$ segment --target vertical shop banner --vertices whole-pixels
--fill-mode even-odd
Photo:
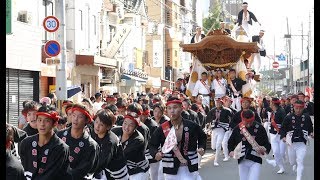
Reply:
[[[108,45],[106,52],[106,56],[109,58],[113,58],[125,40],[129,34],[131,30],[131,26],[129,25],[121,25],[123,26],[118,26],[116,33],[110,44],[111,45]]]
[[[163,45],[161,40],[153,40],[153,67],[163,67]]]
[[[11,34],[12,32],[12,11],[11,13],[12,9],[12,1],[10,0],[6,0],[6,34]]]

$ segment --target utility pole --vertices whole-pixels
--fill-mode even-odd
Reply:
[[[310,40],[311,36],[311,14],[309,11],[309,24],[308,39],[308,50],[307,48],[308,56],[308,71],[307,80],[309,89],[311,87],[310,78],[310,71],[309,73],[310,65],[310,50],[311,44],[310,42],[311,38]]]
[[[58,64],[57,66],[56,71],[56,90],[57,100],[61,100],[60,102],[64,100],[67,100],[67,87],[66,66],[66,41],[65,37],[66,33],[65,14],[65,0],[55,0],[55,9],[56,17],[59,19],[60,23],[60,28],[57,30],[56,39],[59,43],[61,48],[61,51],[60,68]]]
[[[301,29],[302,27],[301,34],[301,38],[302,46],[301,57],[302,69],[302,73],[300,70],[300,79],[301,77],[301,73],[302,75],[302,86],[300,86],[300,91],[303,91],[305,82],[305,75],[304,71],[305,69],[304,65],[304,61],[303,57],[304,59],[303,53],[304,55],[303,47],[304,49],[303,39],[304,41],[303,37],[304,39],[303,35],[304,37],[303,32],[303,22],[301,22]]]
[[[289,29],[288,17],[286,17],[287,25],[287,34],[289,38],[287,38],[288,48],[288,61],[286,61],[290,63],[287,63],[287,69],[289,65],[290,66],[289,73],[289,78],[290,84],[289,82],[290,92],[292,92],[294,88],[293,79],[293,61],[291,53],[291,33]]]
[[[276,93],[275,88],[275,69],[271,70],[273,71],[273,87],[274,93]],[[275,63],[276,52],[275,54],[275,34],[274,36],[274,59],[273,59]]]

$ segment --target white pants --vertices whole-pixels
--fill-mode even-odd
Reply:
[[[202,156],[198,153],[197,152],[198,156],[198,167],[202,166],[201,165],[201,162]]]
[[[229,130],[225,132],[222,142],[223,153],[224,153],[225,158],[228,157],[229,157],[228,146],[228,141],[232,133],[232,132],[233,131]]]
[[[244,159],[243,159],[239,165],[239,172],[240,180],[259,180],[261,164],[250,160]]]
[[[270,131],[269,133],[270,126],[270,122],[267,121],[263,123],[263,125],[267,133],[268,138],[270,141]]]
[[[254,71],[255,69],[256,74],[258,74],[261,66],[261,59],[260,52],[258,53],[253,53],[254,57],[253,56],[254,62],[253,60]]]
[[[146,173],[142,172],[137,174],[131,175],[130,174],[129,179],[132,180],[149,180],[149,172],[144,172]]]
[[[165,180],[200,180],[202,179],[198,171],[193,172],[189,172],[189,170],[187,166],[181,166],[181,168],[180,166],[176,175],[166,174],[165,175]]]
[[[302,178],[302,174],[304,167],[303,163],[306,153],[306,144],[302,142],[294,142],[290,145],[288,145],[288,154],[290,165],[297,165],[297,176],[296,180],[301,180]]]
[[[225,130],[222,128],[215,128],[212,130],[211,143],[212,149],[216,149],[216,152],[214,162],[218,162],[219,157],[221,149],[223,139],[225,134]]]
[[[274,156],[275,161],[276,159],[276,163],[279,167],[280,168],[284,168],[284,163],[286,147],[286,143],[285,143],[280,139],[280,135],[278,134],[274,134],[270,133],[270,140],[272,149]]]
[[[151,180],[164,180],[164,178],[163,174],[161,161],[155,163],[151,163],[150,165],[150,167],[149,171]]]
[[[240,103],[241,97],[236,97],[235,99],[232,95],[232,102],[231,107],[237,111],[238,113],[241,109],[241,101]]]
[[[244,30],[245,31],[247,35],[250,40],[251,43],[252,40],[251,35],[252,37],[251,32],[251,25],[246,21],[242,21],[242,25],[241,25]]]
[[[202,104],[207,106],[210,107],[210,97],[208,96],[203,96],[202,103]]]

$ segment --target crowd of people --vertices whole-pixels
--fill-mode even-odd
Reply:
[[[100,92],[96,93],[93,102],[88,98],[84,98],[80,104],[65,100],[62,112],[56,109],[50,98],[42,98],[40,102],[30,101],[24,102],[21,114],[26,123],[17,127],[7,124],[6,128],[7,166],[7,179],[137,179],[141,180],[176,179],[202,179],[198,171],[201,166],[201,158],[205,153],[207,141],[211,140],[211,147],[215,153],[213,166],[222,166],[220,156],[223,151],[223,162],[233,158],[238,159],[240,179],[258,179],[262,160],[272,150],[274,159],[265,159],[270,165],[279,167],[278,175],[285,172],[284,165],[288,159],[297,175],[297,180],[302,178],[303,162],[309,137],[313,137],[313,104],[308,96],[301,93],[284,98],[271,98],[255,99],[247,97],[240,97],[241,108],[238,110],[232,107],[232,98],[226,95],[217,98],[214,107],[207,106],[201,93],[194,98],[190,98],[180,91],[173,91],[172,94],[152,94],[140,93],[135,100],[126,94],[115,93],[104,97]]]
[[[198,170],[201,166],[201,160],[207,148],[206,142],[211,141],[211,148],[214,152],[213,166],[223,166],[220,155],[222,150],[223,162],[233,158],[238,160],[239,174],[239,180],[258,180],[263,158],[269,164],[280,169],[276,173],[281,174],[285,172],[284,164],[288,161],[296,173],[296,179],[301,180],[304,166],[304,158],[306,154],[309,138],[314,136],[313,127],[313,121],[314,108],[310,98],[301,92],[283,98],[271,97],[250,97],[245,95],[242,90],[246,82],[240,78],[236,77],[236,70],[231,68],[228,72],[228,78],[224,78],[222,69],[216,69],[214,78],[209,82],[207,73],[203,72],[200,78],[196,83],[190,98],[186,94],[186,88],[189,77],[177,80],[174,91],[170,93],[154,94],[138,93],[135,98],[133,94],[119,93],[105,96],[102,92],[97,92],[93,98],[83,98],[81,102],[63,101],[62,110],[56,108],[56,97],[53,93],[37,102],[31,100],[23,102],[23,109],[19,117],[17,126],[6,123],[6,179],[15,180],[43,180],[79,180],[83,179],[152,180],[201,180],[201,176]],[[243,2],[243,9],[238,16],[238,23],[249,36],[252,20],[258,22],[253,13],[247,10],[248,3]],[[198,43],[205,37],[201,32],[201,28],[197,28],[197,33],[193,36],[191,43]],[[272,151],[274,159],[265,158]],[[246,75],[252,79],[254,74],[251,72]],[[230,34],[230,30],[223,27],[224,31]]]

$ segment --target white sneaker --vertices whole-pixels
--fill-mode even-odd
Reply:
[[[276,173],[279,174],[283,174],[285,172],[284,168],[280,168],[280,170]]]
[[[297,170],[297,165],[293,165],[292,168],[293,172],[296,172]]]
[[[273,166],[274,167],[276,167],[276,161],[274,160],[266,159],[267,163]]]
[[[220,165],[216,162],[214,162],[214,166],[218,166]]]
[[[225,162],[229,160],[229,157],[226,157],[222,160]]]

